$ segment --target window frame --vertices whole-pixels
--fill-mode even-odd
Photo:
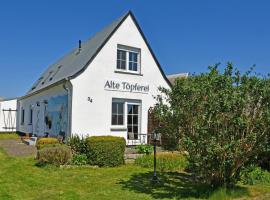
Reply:
[[[121,100],[117,99],[113,99],[111,105],[111,126],[116,127],[121,127],[125,126],[125,102]],[[113,115],[115,115],[117,116],[117,122],[118,120],[118,116],[122,114],[119,114],[118,111],[118,107],[117,109],[117,113],[115,113],[117,114],[113,113],[113,103],[115,103],[122,104],[123,106],[123,115],[122,113],[123,117],[123,123],[121,124],[113,124]]]
[[[32,125],[33,121],[33,110],[32,106],[30,106],[29,111],[29,125]]]
[[[21,125],[24,125],[25,119],[25,110],[22,106],[21,111]]]
[[[140,133],[141,135],[141,129],[142,123],[141,118],[142,120],[142,102],[141,100],[133,99],[126,99],[116,98],[112,98],[111,108],[111,112],[112,112],[112,104],[114,102],[119,102],[124,103],[124,112],[123,116],[124,124],[122,125],[112,125],[112,113],[111,114],[110,112],[111,127],[111,131],[125,131],[127,135],[126,136],[128,140],[128,105],[138,105],[138,137]],[[133,139],[135,140],[139,140],[139,136],[138,139]]]
[[[118,72],[134,74],[141,74],[141,49],[135,47],[131,47],[123,45],[117,45],[116,68],[116,70],[114,71]],[[117,64],[119,59],[118,58],[118,50],[123,51],[126,53],[125,69],[118,69],[118,64]],[[137,71],[131,70],[129,68],[129,63],[136,63],[132,60],[130,60],[130,53],[134,53],[137,54]]]

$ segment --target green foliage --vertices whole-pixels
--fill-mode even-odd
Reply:
[[[117,166],[124,164],[124,155],[126,143],[125,139],[121,137],[107,136],[94,136],[86,139],[88,146],[88,153],[89,163],[92,165],[97,165],[101,167],[106,166],[112,167]]]
[[[37,140],[36,146],[38,150],[39,150],[45,147],[49,147],[50,145],[50,147],[54,146],[58,146],[59,142],[57,138],[41,138]]]
[[[72,163],[75,165],[80,165],[78,166],[86,165],[88,163],[88,159],[86,154],[76,154],[74,155],[73,155],[72,159]]]
[[[252,185],[261,183],[266,184],[270,184],[270,173],[268,171],[264,170],[263,170],[259,167],[254,166],[250,166],[241,171],[241,182],[244,184]]]
[[[71,160],[72,156],[72,155],[71,151],[69,147],[65,145],[60,145],[62,146],[50,147],[39,149],[37,155],[38,164],[41,165],[49,164],[53,165],[58,166],[66,164]]]
[[[157,156],[157,169],[162,172],[165,171],[183,171],[187,166],[187,160],[185,156],[178,153],[158,153]],[[144,155],[137,158],[136,157],[135,164],[137,165],[148,168],[153,168],[154,162],[154,156],[152,155]]]
[[[86,139],[83,137],[77,136],[79,135],[73,135],[75,136],[71,136],[68,140],[68,144],[70,147],[74,155],[75,154],[87,154],[87,150],[88,151]]]
[[[153,151],[153,146],[151,145],[139,145],[135,147],[135,148],[139,154],[147,154],[148,155],[152,153]]]
[[[232,66],[229,62],[224,72],[220,72],[217,65],[213,67],[209,67],[209,72],[183,79],[177,79],[171,90],[160,88],[163,94],[157,97],[158,103],[154,110],[155,116],[159,121],[161,127],[159,131],[164,135],[171,134],[173,138],[179,138],[178,146],[189,153],[188,159],[190,164],[190,169],[207,183],[209,183],[216,187],[226,185],[224,186],[235,184],[238,179],[241,169],[245,164],[251,162],[258,155],[265,150],[270,130],[270,79],[267,77],[259,77],[252,75],[252,70],[242,74]]]

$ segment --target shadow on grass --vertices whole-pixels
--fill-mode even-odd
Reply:
[[[170,172],[166,172],[158,175],[159,179],[159,183],[154,185],[151,180],[154,174],[149,172],[147,173],[141,173],[135,174],[128,180],[123,180],[119,182],[123,189],[139,193],[150,194],[152,198],[157,199],[174,198],[178,199],[187,198],[200,198],[207,199],[209,198],[214,199],[219,198],[217,199],[222,199],[223,197],[228,198],[247,196],[249,195],[247,189],[242,187],[237,186],[232,189],[221,189],[213,190],[209,185],[198,183],[194,177],[186,173]]]

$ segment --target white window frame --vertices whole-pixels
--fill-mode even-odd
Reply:
[[[127,124],[128,126],[128,116],[127,118],[128,112],[128,105],[138,105],[138,134],[141,134],[141,127],[142,121],[141,123],[142,117],[142,104],[141,100],[129,99],[116,98],[112,98],[111,107],[110,120],[111,128],[112,132],[114,130],[121,130],[126,131],[127,134],[128,129]],[[124,120],[124,124],[122,125],[112,125],[112,103],[115,102],[124,103],[124,116],[123,114]]]
[[[118,50],[125,51],[126,53],[126,63],[125,61],[126,66],[124,67],[127,69],[118,69],[117,66],[117,55],[116,58],[116,70],[117,72],[121,72],[125,73],[125,72],[133,74],[141,74],[141,50],[138,48],[132,47],[121,45],[117,45],[117,52]],[[129,70],[129,63],[130,61],[129,56],[129,52],[136,53],[137,55],[137,71]]]

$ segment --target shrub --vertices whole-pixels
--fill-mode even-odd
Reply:
[[[73,136],[71,136],[68,140],[68,145],[69,145],[71,149],[73,154],[87,154],[88,149],[87,148],[87,143],[85,138],[84,137],[80,137],[77,135]]]
[[[270,173],[268,171],[264,170],[259,167],[253,166],[252,166],[245,168],[241,173],[241,182],[244,184],[252,185],[260,183],[266,184],[267,182],[269,185],[270,181]]]
[[[134,148],[136,149],[138,153],[143,154],[147,154],[148,155],[152,153],[153,151],[153,146],[151,145],[139,145]]]
[[[242,74],[229,62],[223,72],[218,69],[218,65],[209,67],[209,72],[191,76],[185,79],[177,79],[171,89],[161,88],[162,94],[157,97],[158,102],[154,109],[155,116],[159,121],[160,127],[158,131],[162,134],[171,133],[175,133],[180,139],[179,147],[189,153],[188,159],[190,164],[190,168],[195,175],[200,177],[203,181],[210,184],[214,187],[227,186],[233,186],[239,179],[241,169],[253,160],[264,151],[268,141],[268,137],[270,129],[270,77],[260,77],[253,75],[252,70]]]
[[[78,166],[86,165],[88,163],[88,159],[86,154],[75,154],[74,156],[73,154],[72,163],[75,165],[80,165]]]
[[[181,154],[168,152],[169,153],[157,153],[157,170],[162,171],[180,171],[184,170],[187,166],[187,160],[185,156]],[[148,168],[153,168],[154,164],[154,156],[152,155],[145,155],[137,158],[136,157],[135,164],[137,165]]]
[[[43,148],[39,150],[38,149],[37,157],[38,163],[39,165],[50,164],[57,166],[63,165],[68,163],[72,157],[72,155],[71,151],[69,147],[65,145],[60,145],[62,146],[50,147]]]
[[[124,138],[120,137],[108,136],[94,136],[86,139],[88,146],[88,153],[89,163],[93,165],[97,165],[101,167],[106,166],[115,167],[113,166],[118,166],[124,164],[124,155],[126,143]]]
[[[58,146],[56,145],[60,143],[59,142],[58,139],[54,138],[41,138],[37,140],[37,142],[36,146],[38,150],[43,149],[41,148],[52,146],[50,147],[54,146]]]

